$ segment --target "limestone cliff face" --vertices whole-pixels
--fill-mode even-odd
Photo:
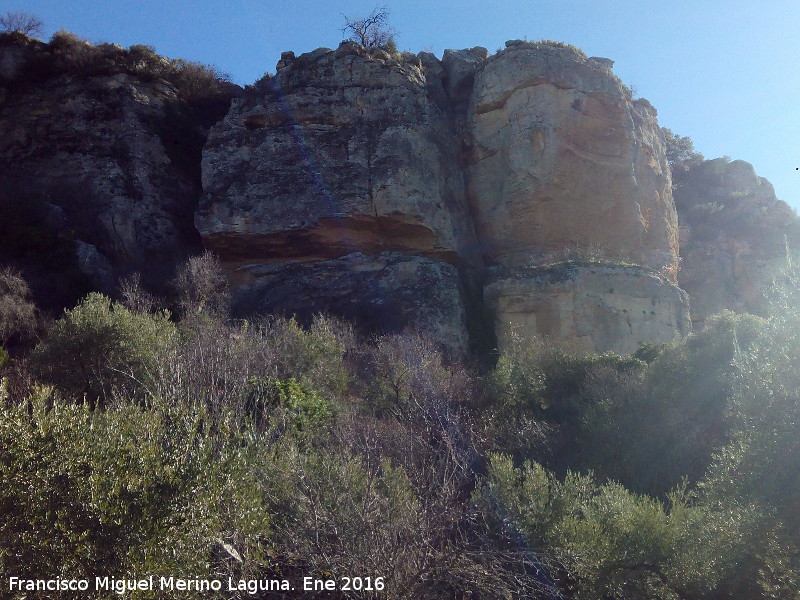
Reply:
[[[397,330],[405,326],[423,327],[450,347],[466,348],[466,333],[456,265],[470,260],[475,238],[465,199],[463,176],[459,166],[457,135],[448,114],[445,93],[438,75],[430,79],[421,59],[412,55],[390,55],[379,49],[368,51],[353,43],[343,43],[336,51],[321,49],[298,57],[285,53],[276,76],[260,82],[241,100],[235,102],[225,119],[212,129],[203,156],[204,196],[195,219],[205,245],[220,255],[239,283],[239,305],[266,312],[281,310],[299,314],[325,309],[354,319],[368,329]]]
[[[445,51],[443,58],[363,48],[351,42],[297,56],[284,52],[274,76],[266,77],[234,99],[227,114],[206,133],[185,93],[187,71],[144,47],[92,46],[66,35],[55,45],[0,35],[0,172],[2,209],[7,216],[23,197],[36,207],[21,221],[59,241],[95,288],[111,290],[118,276],[135,269],[162,281],[177,261],[204,246],[219,254],[235,285],[240,313],[281,312],[305,316],[319,309],[352,318],[368,329],[396,331],[408,327],[421,328],[452,348],[465,349],[471,327],[490,313],[501,346],[512,327],[524,334],[553,336],[579,349],[630,351],[641,341],[662,341],[685,333],[686,298],[674,284],[677,246],[676,219],[662,138],[653,108],[645,101],[633,101],[604,58],[588,58],[574,48],[552,43],[509,42],[506,49],[492,56],[483,48]],[[577,258],[566,277],[543,277],[541,268]]]
[[[618,266],[580,261],[518,270],[509,274],[501,271],[493,276],[486,288],[486,299],[495,309],[498,342],[501,349],[507,345],[514,335],[536,335],[564,341],[570,349],[581,352],[614,351],[620,353],[631,353],[637,351],[639,342],[665,343],[688,334],[691,328],[686,293],[668,282],[665,277],[652,270],[633,266]]]
[[[128,75],[118,75],[90,83],[57,80],[27,93],[18,94],[0,104],[0,127],[4,132],[0,144],[0,159],[11,168],[5,175],[12,176],[18,168],[49,196],[53,205],[62,209],[65,217],[81,230],[79,235],[92,245],[112,263],[118,265],[128,262],[140,267],[152,252],[177,251],[186,246],[192,231],[185,227],[186,216],[191,214],[193,197],[197,195],[195,184],[173,166],[161,140],[150,124],[163,118],[164,104],[175,99],[174,91],[163,85],[134,83]],[[93,223],[77,223],[88,217]]]
[[[276,75],[254,85],[211,132],[203,154],[203,199],[194,220],[206,246],[218,253],[234,275],[243,304],[265,310],[299,310],[303,304],[348,314],[348,307],[380,306],[389,289],[405,298],[420,294],[420,322],[448,343],[464,346],[464,305],[480,305],[496,314],[501,341],[511,322],[525,333],[554,336],[587,350],[632,350],[641,341],[662,341],[685,333],[686,297],[673,285],[677,261],[677,223],[662,138],[653,108],[645,101],[631,101],[629,92],[610,71],[611,61],[587,57],[564,45],[509,42],[506,50],[490,57],[484,48],[445,52],[442,62],[430,54],[392,54],[346,42],[336,50],[321,49],[298,57],[285,52]],[[477,274],[493,264],[520,269],[590,252],[606,261],[639,264],[642,269],[605,269],[571,279],[569,284],[514,275],[513,280],[494,277],[484,291],[458,284],[455,268]],[[571,308],[549,306],[545,298],[573,294]],[[542,313],[570,313],[560,325],[546,324]],[[604,287],[607,278],[615,293],[580,291]],[[326,284],[332,288],[330,301],[324,301]],[[466,287],[480,298],[463,298]],[[587,334],[596,325],[602,333]]]
[[[323,49],[295,58],[287,53],[276,76],[261,82],[242,100],[235,102],[226,119],[213,128],[203,154],[204,198],[195,220],[207,247],[219,253],[228,262],[259,262],[273,258],[336,258],[356,251],[374,255],[388,249],[456,262],[473,240],[458,162],[454,132],[443,109],[428,92],[426,74],[419,58],[408,54],[391,57],[380,49],[370,54],[355,43],[345,43],[335,51]]]
[[[635,347],[640,340],[659,341],[685,331],[681,320],[663,315],[685,313],[685,299],[673,285],[677,251],[677,226],[663,144],[652,107],[644,101],[632,102],[628,91],[610,71],[610,60],[586,58],[572,48],[510,41],[506,50],[491,58],[484,48],[445,52],[442,62],[429,54],[393,55],[344,42],[336,51],[323,49],[298,57],[286,52],[279,64],[277,75],[257,84],[212,131],[203,158],[204,197],[195,221],[206,245],[217,252],[236,275],[242,299],[265,308],[266,289],[291,289],[294,298],[319,295],[313,277],[334,271],[352,282],[333,295],[355,305],[379,301],[383,293],[362,284],[356,266],[396,261],[400,255],[479,270],[489,263],[522,267],[548,262],[566,253],[601,252],[604,259],[629,262],[663,270],[667,278],[636,271],[665,306],[657,327],[619,327],[582,346],[597,350]],[[542,302],[510,302],[528,284],[534,285],[526,294],[548,294],[545,283],[516,278],[514,285],[494,279],[483,295],[503,332],[512,313],[529,315],[518,320],[520,327],[534,322]],[[573,318],[578,328],[530,326],[528,332],[584,340],[583,329],[591,329],[590,310],[578,307]],[[429,320],[433,329],[455,330],[451,322],[464,311],[439,310],[441,327]],[[405,289],[421,289],[415,269],[407,270]],[[650,311],[641,316],[627,315],[621,322],[650,321]],[[460,289],[451,278],[438,276],[449,291]],[[620,285],[616,294],[620,299],[632,286]],[[288,302],[268,301],[272,310]],[[449,340],[463,339],[463,334],[447,334]],[[643,291],[628,298],[632,307]],[[303,264],[282,262],[288,258],[301,259]],[[432,270],[447,273],[446,264]]]
[[[149,283],[165,282],[175,265],[202,246],[193,224],[193,214],[200,192],[199,161],[204,135],[196,116],[173,84],[151,74],[138,75],[121,61],[133,60],[133,53],[115,45],[94,46],[70,37],[61,45],[43,43],[20,36],[5,35],[0,44],[0,174],[3,185],[0,202],[10,206],[24,199],[31,204],[25,227],[32,229],[30,235],[44,235],[73,240],[74,260],[96,290],[113,291],[117,275],[139,270]],[[33,218],[34,205],[40,209],[41,214]],[[154,62],[165,60],[152,54]]]
[[[527,264],[560,255],[565,249],[594,248],[610,259],[626,261],[663,270],[674,283],[678,250],[677,219],[671,195],[671,180],[654,109],[645,101],[632,101],[629,90],[611,73],[609,60],[586,57],[569,47],[517,42],[509,44],[506,50],[486,61],[476,74],[470,105],[469,126],[472,148],[468,188],[480,240],[491,261],[501,264]]]
[[[714,159],[683,169],[676,169],[674,194],[681,225],[681,266],[679,282],[692,298],[692,320],[700,326],[708,316],[725,309],[759,314],[765,311],[766,295],[774,279],[787,264],[787,254],[800,248],[800,220],[787,204],[777,199],[772,184],[757,175],[749,162]]]

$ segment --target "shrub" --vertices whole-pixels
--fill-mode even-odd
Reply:
[[[276,541],[284,559],[283,572],[293,567],[307,576],[337,577],[358,575],[384,578],[385,590],[359,593],[360,598],[417,598],[415,591],[431,559],[431,549],[423,521],[422,508],[412,489],[405,472],[386,461],[375,467],[368,466],[358,457],[340,453],[303,455],[285,451],[276,466],[280,474],[272,478],[281,481],[280,487],[269,492],[276,518],[273,523]]]
[[[213,253],[206,251],[200,255],[190,258],[179,271],[175,283],[178,294],[181,311],[184,317],[196,315],[206,312],[216,316],[227,316],[230,298],[227,279],[219,260]]]
[[[180,322],[178,328],[179,338],[158,361],[153,378],[154,395],[172,403],[199,402],[213,415],[229,410],[243,423],[253,416],[253,407],[247,405],[254,380],[285,380],[293,378],[306,394],[314,394],[334,408],[346,390],[348,378],[344,363],[345,346],[338,336],[336,322],[322,317],[315,319],[310,331],[303,330],[295,321],[275,318],[254,324],[246,321],[231,324],[211,315],[203,314]]]
[[[678,488],[670,494],[666,507],[655,499],[632,494],[616,482],[597,486],[591,476],[570,472],[561,480],[554,477],[538,464],[527,462],[520,468],[514,467],[509,457],[492,454],[486,484],[474,498],[514,522],[532,548],[546,548],[554,562],[552,577],[563,577],[561,588],[576,599],[615,598],[619,599],[697,597],[713,589],[724,576],[728,575],[742,549],[738,542],[738,527],[744,525],[747,516],[736,512],[715,512],[710,508],[695,503],[683,489]]]
[[[496,366],[487,379],[484,419],[490,420],[494,425],[492,429],[493,447],[520,457],[528,457],[541,450],[548,442],[558,464],[568,463],[574,455],[575,438],[580,422],[592,407],[594,399],[587,395],[585,387],[592,373],[602,370],[618,373],[636,373],[644,367],[644,363],[630,356],[625,357],[610,353],[599,355],[582,355],[570,353],[540,340],[524,340],[516,337],[500,357]]]
[[[316,393],[306,389],[293,378],[282,380],[272,377],[263,378],[251,377],[245,391],[245,408],[259,430],[270,428],[278,435],[287,434],[301,441],[309,442],[320,433],[323,428],[329,424],[332,416],[331,406]]]
[[[146,411],[131,405],[119,406],[102,412],[60,402],[43,388],[27,407],[26,403],[0,409],[0,513],[0,572],[24,578],[88,578],[111,575],[144,577],[149,574],[212,577],[231,571],[231,565],[219,551],[223,542],[251,561],[258,562],[259,549],[269,533],[269,521],[258,476],[263,462],[249,438],[218,429],[211,435],[204,412],[187,408],[163,407]],[[159,591],[153,596],[143,594],[137,597],[165,597]]]
[[[91,293],[74,309],[65,311],[64,316],[55,322],[47,337],[36,347],[31,357],[32,363],[44,381],[54,384],[66,397],[79,400],[84,397],[93,406],[97,400],[105,405],[114,395],[127,396],[144,400],[152,395],[152,382],[158,360],[175,341],[175,328],[166,312],[155,314],[138,314],[98,293]]]
[[[22,339],[28,338],[36,332],[38,324],[38,317],[37,310],[31,298],[31,291],[28,285],[19,272],[6,268],[0,271],[0,347],[4,346],[14,337]]]
[[[221,72],[214,66],[181,59],[175,59],[171,61],[172,74],[169,78],[178,89],[184,99],[191,103],[196,103],[214,95],[218,95],[223,93],[221,82],[229,79],[228,75]]]
[[[666,149],[666,156],[668,164],[675,170],[687,171],[691,166],[698,164],[704,160],[704,156],[700,153],[695,151],[692,139],[687,136],[682,136],[674,134],[669,128],[662,127],[661,131],[664,137]]]

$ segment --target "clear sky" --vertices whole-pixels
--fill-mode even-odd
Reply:
[[[25,11],[45,21],[45,39],[62,27],[91,41],[153,45],[160,54],[214,64],[240,84],[250,83],[273,69],[282,51],[306,52],[321,46],[335,48],[342,39],[343,16],[362,17],[378,6],[387,6],[400,50],[428,50],[440,56],[444,49],[484,46],[493,52],[510,39],[551,39],[574,44],[590,55],[613,58],[617,75],[659,110],[659,123],[693,139],[696,148],[708,158],[726,155],[753,163],[758,173],[772,181],[778,196],[800,210],[800,123],[800,3],[796,0],[667,0],[513,0],[492,5],[485,0],[376,0],[317,1],[303,0],[126,0],[7,0],[1,10]]]

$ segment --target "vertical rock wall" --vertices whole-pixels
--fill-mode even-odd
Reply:
[[[678,254],[677,219],[671,196],[671,180],[654,109],[645,101],[632,101],[629,90],[610,72],[610,60],[587,58],[574,48],[521,42],[509,44],[506,50],[486,61],[476,76],[470,105],[469,130],[473,146],[469,168],[469,194],[481,243],[491,262],[501,264],[527,264],[563,258],[565,249],[577,252],[590,250],[612,260],[623,261],[663,270],[674,283]]]
[[[610,70],[611,60],[584,57],[579,51],[562,45],[509,42],[506,50],[490,58],[484,48],[445,52],[442,62],[429,54],[392,54],[346,42],[336,50],[320,49],[299,57],[285,52],[276,75],[254,85],[211,132],[203,157],[204,197],[194,220],[206,246],[220,254],[238,285],[241,310],[303,312],[304,307],[321,307],[340,314],[372,315],[367,320],[395,328],[417,326],[455,346],[464,346],[464,305],[482,305],[494,312],[501,345],[512,320],[525,334],[552,335],[591,351],[635,349],[639,341],[663,341],[685,333],[686,299],[674,285],[677,258],[677,225],[663,143],[654,109],[645,101],[635,101]],[[590,253],[605,263],[632,263],[624,272],[609,267],[571,279],[571,326],[547,326],[539,313],[556,311],[541,298],[566,293],[563,285],[528,276],[527,268]],[[482,298],[465,299],[455,269],[477,273],[491,265],[502,265],[502,275],[493,274]],[[614,297],[581,289],[604,286],[603,277],[613,281]],[[406,299],[399,305],[383,302],[388,295]],[[585,334],[597,325],[604,334]]]
[[[676,170],[675,200],[681,224],[681,251],[682,261],[678,282],[692,297],[692,318],[696,326],[701,326],[708,316],[726,309],[763,315],[767,309],[767,297],[774,281],[779,278],[800,248],[800,220],[787,204],[777,199],[772,184],[757,175],[749,162],[715,159]]]

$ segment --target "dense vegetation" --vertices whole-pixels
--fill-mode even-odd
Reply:
[[[320,315],[307,330],[292,320],[229,321],[225,314],[227,292],[213,258],[193,258],[177,280],[179,319],[165,311],[132,280],[124,284],[120,303],[94,293],[49,326],[33,349],[0,361],[0,571],[7,577],[173,576],[223,579],[288,579],[299,586],[302,577],[383,577],[384,591],[319,592],[318,597],[449,598],[796,599],[800,583],[800,379],[794,363],[800,352],[800,316],[796,275],[775,297],[770,318],[724,313],[682,343],[644,347],[634,356],[568,354],[540,340],[519,340],[482,373],[442,354],[433,343],[411,333],[361,340],[347,324]],[[6,271],[0,301],[17,308],[0,314],[5,340],[42,330],[27,307],[25,284]],[[169,593],[138,591],[129,598],[165,598]]]

